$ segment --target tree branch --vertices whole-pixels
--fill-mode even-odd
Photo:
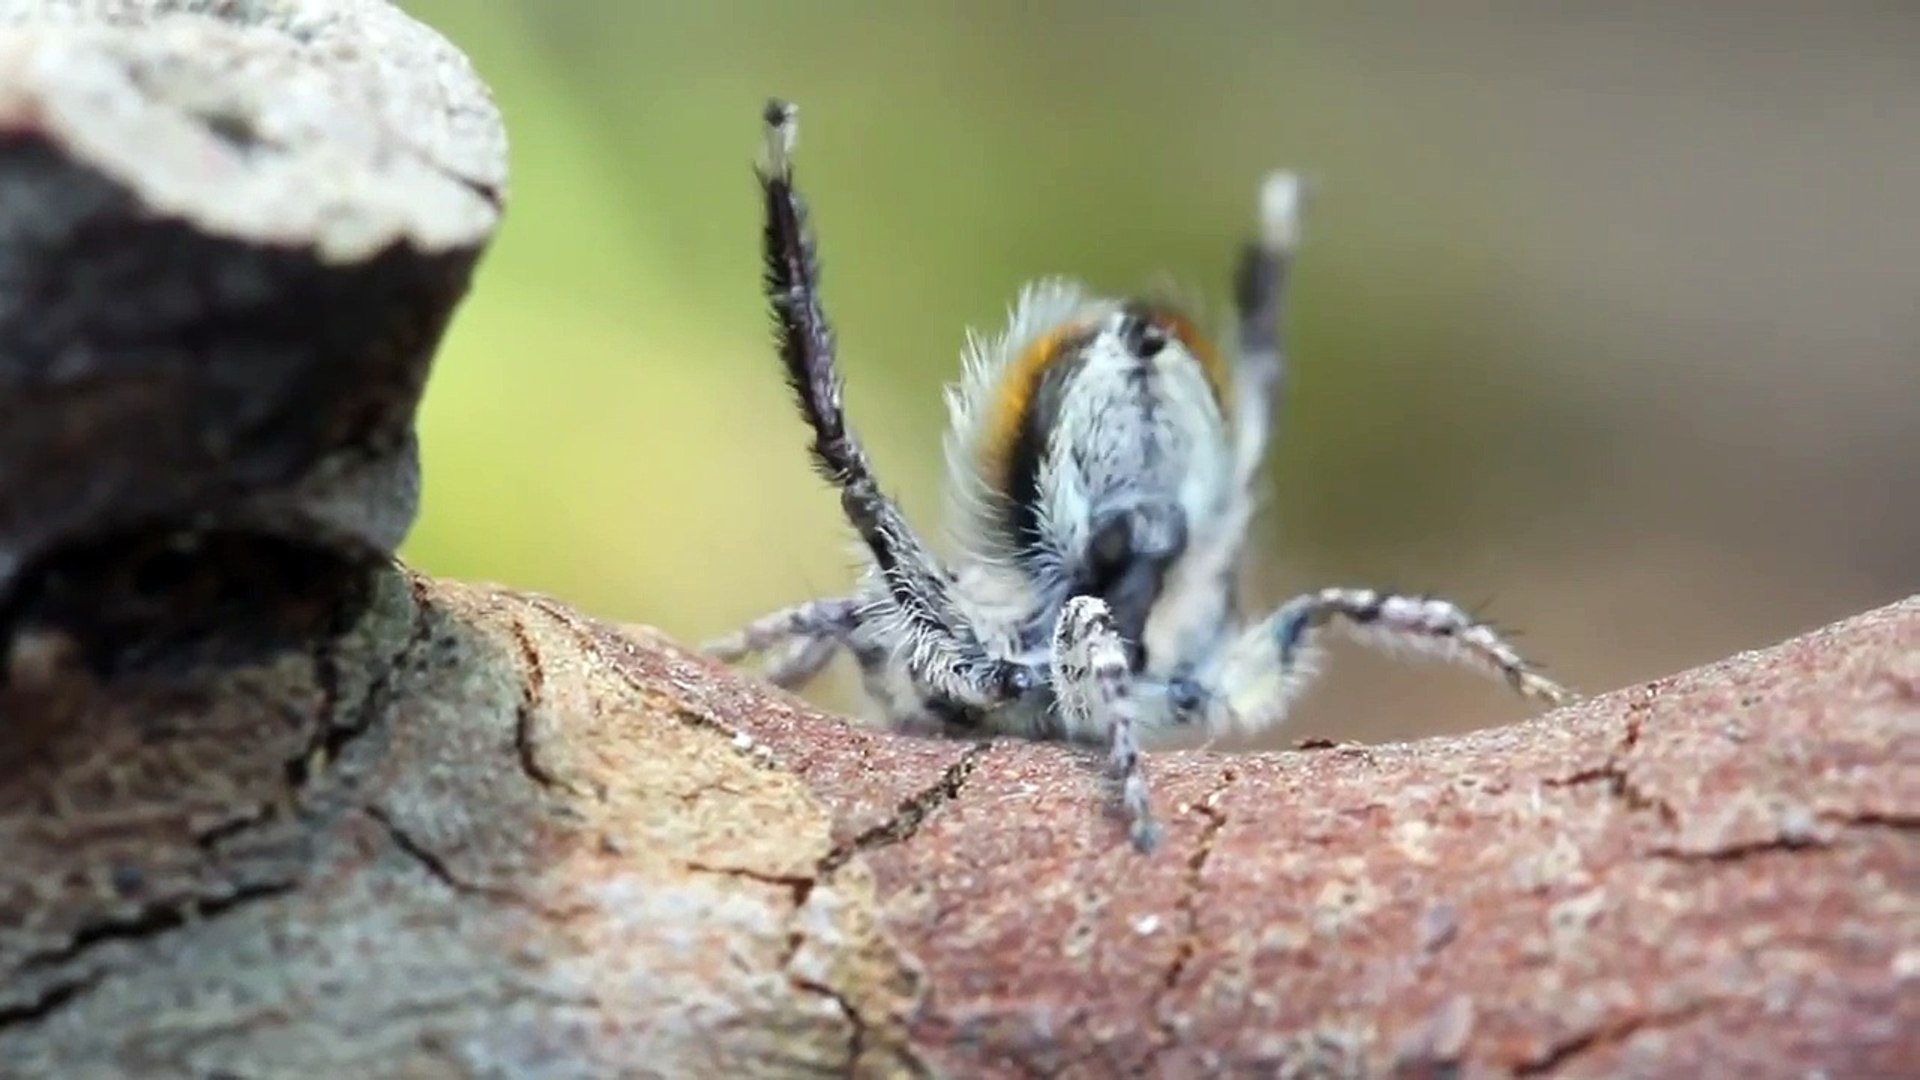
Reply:
[[[217,6],[239,26],[170,3],[69,6],[147,12],[156,22],[39,23],[0,11],[0,430],[0,966],[0,1070],[10,1076],[1203,1075],[1886,1076],[1920,1056],[1920,596],[1769,650],[1615,693],[1519,726],[1390,746],[1152,757],[1168,835],[1152,858],[1128,847],[1097,760],[1054,745],[926,741],[866,731],[695,657],[650,631],[609,626],[539,597],[418,577],[387,561],[413,512],[412,412],[434,342],[495,220],[504,171],[497,117],[456,53],[382,3]]]
[[[1153,762],[1173,812],[1165,849],[1145,859],[1126,846],[1094,761],[1053,746],[907,739],[860,729],[725,672],[649,634],[603,625],[544,599],[387,573],[352,628],[257,665],[188,671],[209,699],[167,707],[147,685],[57,673],[28,704],[64,722],[40,737],[35,770],[7,776],[8,865],[38,867],[36,904],[6,912],[36,940],[1,951],[0,1050],[8,1060],[177,1071],[391,1073],[423,1052],[466,1074],[987,1075],[1319,1070],[1340,1074],[1693,1075],[1735,1064],[1754,1075],[1892,1073],[1914,1050],[1920,859],[1920,597],[1770,650],[1614,694],[1516,727],[1414,743],[1255,755],[1161,754]],[[274,803],[233,807],[163,770],[203,745],[254,743],[292,716],[355,733]],[[317,688],[329,664],[363,685],[328,704]],[[221,793],[254,777],[253,755],[229,752]],[[126,877],[143,900],[89,901]],[[175,738],[139,746],[157,716]]]

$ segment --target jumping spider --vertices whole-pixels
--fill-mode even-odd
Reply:
[[[1361,588],[1323,588],[1294,598],[1263,619],[1243,624],[1232,599],[1269,429],[1284,373],[1280,336],[1286,280],[1296,247],[1301,186],[1291,173],[1273,172],[1260,189],[1258,236],[1244,247],[1235,276],[1236,334],[1224,354],[1168,301],[1102,297],[1069,280],[1045,279],[1022,289],[1005,332],[991,341],[969,334],[961,380],[945,392],[951,423],[944,440],[953,561],[938,559],[882,490],[844,415],[833,335],[820,303],[815,249],[791,165],[797,129],[795,106],[775,100],[764,109],[765,147],[756,171],[764,194],[765,287],[789,384],[812,433],[811,460],[840,493],[842,506],[872,562],[852,596],[813,600],[762,618],[704,649],[728,662],[777,649],[766,676],[781,687],[800,687],[848,647],[884,722],[894,729],[962,737],[1004,734],[1105,746],[1118,776],[1134,845],[1149,852],[1158,840],[1139,745],[1181,731],[1256,733],[1280,723],[1313,674],[1321,631],[1336,626],[1365,642],[1438,656],[1502,678],[1524,696],[1558,705],[1572,695],[1537,672],[1498,632],[1447,600]]]

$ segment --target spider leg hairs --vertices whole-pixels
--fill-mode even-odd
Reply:
[[[1179,734],[1257,733],[1279,725],[1314,675],[1323,633],[1332,628],[1364,644],[1456,662],[1502,679],[1524,697],[1559,705],[1574,696],[1544,676],[1495,630],[1446,599],[1361,588],[1327,587],[1295,597],[1260,619],[1242,620],[1233,599],[1265,450],[1285,375],[1281,337],[1287,276],[1297,248],[1301,185],[1293,173],[1273,172],[1258,190],[1258,230],[1240,253],[1234,283],[1236,326],[1224,351],[1202,334],[1192,316],[1161,299],[1102,296],[1071,280],[1045,279],[1024,287],[998,337],[968,336],[960,380],[945,392],[951,422],[944,441],[950,559],[937,556],[882,490],[844,412],[833,332],[821,305],[815,245],[792,169],[798,111],[777,100],[764,109],[765,146],[756,170],[764,199],[765,289],[788,382],[811,435],[812,464],[834,487],[863,548],[867,571],[850,596],[813,600],[767,616],[703,649],[724,662],[772,652],[766,676],[781,687],[802,687],[845,647],[856,660],[879,721],[894,730],[961,737],[1008,735],[1105,747],[1136,848],[1151,852],[1158,839],[1140,748]]]

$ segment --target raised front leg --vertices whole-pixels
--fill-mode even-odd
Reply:
[[[1232,413],[1233,495],[1223,513],[1195,538],[1164,597],[1172,612],[1160,616],[1175,651],[1189,661],[1216,647],[1234,610],[1241,558],[1258,501],[1260,470],[1285,393],[1286,374],[1283,332],[1288,299],[1288,282],[1300,231],[1301,182],[1290,172],[1274,172],[1265,179],[1259,191],[1256,231],[1243,247],[1232,277],[1237,330],[1234,335]]]
[[[1259,195],[1258,234],[1244,246],[1234,277],[1236,325],[1235,402],[1236,467],[1240,484],[1244,489],[1252,486],[1268,445],[1274,417],[1282,407],[1286,377],[1283,343],[1287,284],[1299,237],[1301,182],[1292,172],[1274,172],[1265,179]]]
[[[771,101],[764,110],[766,146],[757,171],[765,202],[763,245],[765,286],[783,364],[799,410],[813,432],[810,450],[817,470],[840,490],[843,511],[869,551],[894,609],[886,618],[920,684],[940,698],[975,707],[994,707],[1029,689],[1026,669],[987,656],[969,621],[950,596],[947,574],[908,524],[892,499],[882,492],[866,455],[846,421],[833,332],[820,300],[817,253],[807,223],[807,206],[794,184],[792,159],[797,136],[797,110],[789,102]]]

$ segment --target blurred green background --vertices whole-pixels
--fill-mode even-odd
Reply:
[[[888,483],[918,522],[938,524],[940,385],[955,374],[965,326],[994,330],[1021,281],[1064,272],[1117,291],[1171,278],[1224,303],[1227,269],[1265,169],[1294,166],[1315,183],[1292,304],[1293,383],[1249,586],[1264,605],[1313,584],[1377,584],[1440,592],[1480,606],[1560,676],[1591,692],[1668,673],[1905,595],[1920,584],[1920,214],[1920,8],[1899,5],[1629,4],[650,3],[574,0],[438,0],[401,5],[463,47],[497,95],[513,143],[509,215],[439,356],[424,410],[425,509],[403,555],[424,570],[544,591],[608,619],[654,624],[692,643],[775,606],[843,588],[854,564],[835,500],[807,469],[757,293],[758,207],[750,170],[763,98],[786,95],[802,106],[801,181],[812,199],[853,416]],[[1276,743],[1313,735],[1376,739],[1479,726],[1525,713],[1492,684],[1339,650],[1326,682]],[[852,683],[839,670],[811,696],[845,708]]]

